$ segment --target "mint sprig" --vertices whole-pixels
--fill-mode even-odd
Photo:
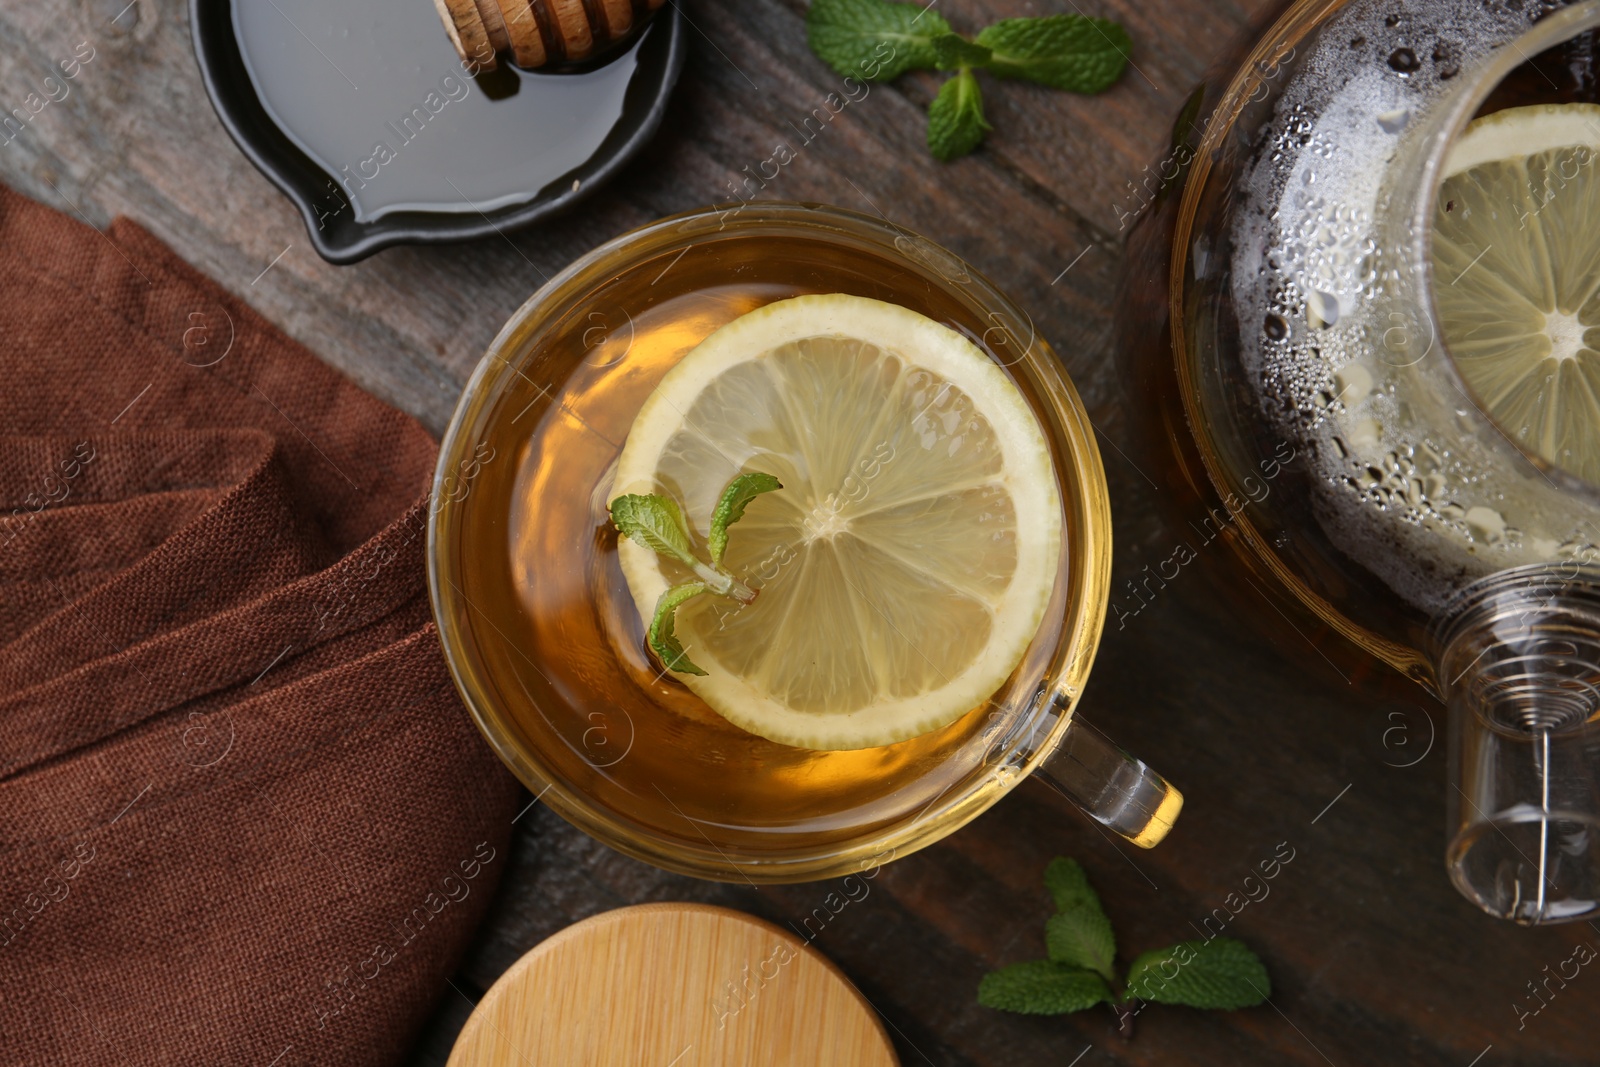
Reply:
[[[626,494],[613,499],[609,506],[611,521],[621,536],[686,565],[698,579],[671,587],[658,597],[647,634],[648,644],[666,670],[703,676],[707,673],[691,661],[675,633],[675,611],[688,600],[707,593],[733,598],[748,605],[758,594],[721,567],[728,540],[728,529],[742,518],[749,503],[760,494],[783,488],[776,477],[756,471],[737,475],[726,486],[713,513],[708,539],[709,564],[697,557],[681,506],[670,497],[660,494]]]
[[[1133,42],[1125,29],[1113,20],[1074,14],[1000,20],[983,29],[974,40],[955,32],[943,17],[918,3],[898,3],[887,0],[814,0],[807,13],[808,40],[814,53],[840,75],[872,81],[889,81],[910,70],[956,71],[929,105],[929,149],[941,162],[957,158],[975,149],[990,128],[982,114],[981,94],[973,72],[983,68],[999,78],[1026,80],[1061,90],[1085,94],[1100,93],[1118,81],[1128,64]]]
[[[1115,939],[1111,924],[1081,865],[1070,859],[1057,858],[1046,867],[1044,880],[1058,911],[1046,921],[1047,959],[1014,964],[986,974],[980,982],[977,1001],[983,1006],[1027,1014],[1060,1014],[1085,1010],[1103,1002],[1110,1005],[1123,1035],[1131,1037],[1132,1021],[1147,1001],[1210,1009],[1231,1010],[1259,1005],[1272,993],[1264,963],[1246,946],[1235,939],[1223,937],[1179,943],[1140,955],[1133,961],[1119,995],[1115,964]]]

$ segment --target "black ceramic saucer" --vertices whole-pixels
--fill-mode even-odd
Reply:
[[[673,3],[658,13],[637,43],[607,61],[577,72],[522,74],[507,69],[472,80],[454,65],[454,54],[428,0],[344,0],[212,0],[191,0],[191,26],[200,72],[218,116],[246,157],[298,206],[317,252],[333,263],[352,263],[393,244],[464,241],[509,231],[568,209],[617,172],[657,129],[685,56],[684,18]],[[269,69],[280,60],[302,65],[290,79]],[[355,77],[364,64],[367,93],[360,96]]]

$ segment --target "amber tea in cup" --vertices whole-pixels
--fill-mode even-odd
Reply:
[[[462,695],[488,739],[529,788],[563,816],[615,848],[670,869],[717,879],[796,881],[854,871],[936,840],[978,815],[1039,764],[1094,816],[1142,845],[1161,839],[1182,798],[1158,776],[1070,718],[1100,635],[1109,585],[1109,514],[1103,472],[1082,404],[1029,318],[959,260],[923,238],[867,216],[811,205],[764,203],[694,212],[648,225],[589,254],[535,294],[502,330],[470,381],[442,447],[430,532],[430,585],[442,640]],[[617,464],[638,415],[669,371],[717,329],[756,309],[809,294],[848,294],[908,309],[964,335],[1011,382],[1039,424],[1059,494],[1059,555],[1039,626],[1005,682],[946,726],[893,744],[831,751],[781,744],[732,725],[653,655],[618,557],[618,533],[610,518]],[[847,469],[833,493],[855,492],[885,457],[868,453]],[[758,564],[743,577],[759,586]],[[951,658],[959,649],[926,649]]]

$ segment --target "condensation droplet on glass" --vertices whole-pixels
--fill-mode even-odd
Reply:
[[[1388,65],[1395,71],[1405,75],[1413,73],[1420,68],[1421,64],[1415,52],[1410,47],[1401,47],[1394,50],[1388,58]]]
[[[1390,134],[1398,134],[1405,128],[1410,119],[1410,110],[1402,108],[1381,113],[1377,117],[1377,121],[1381,129]]]

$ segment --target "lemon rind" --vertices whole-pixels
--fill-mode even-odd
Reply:
[[[1600,105],[1582,103],[1533,105],[1503,109],[1473,121],[1454,145],[1445,161],[1441,180],[1446,180],[1466,171],[1489,163],[1514,161],[1556,148],[1571,147],[1600,148]]]

